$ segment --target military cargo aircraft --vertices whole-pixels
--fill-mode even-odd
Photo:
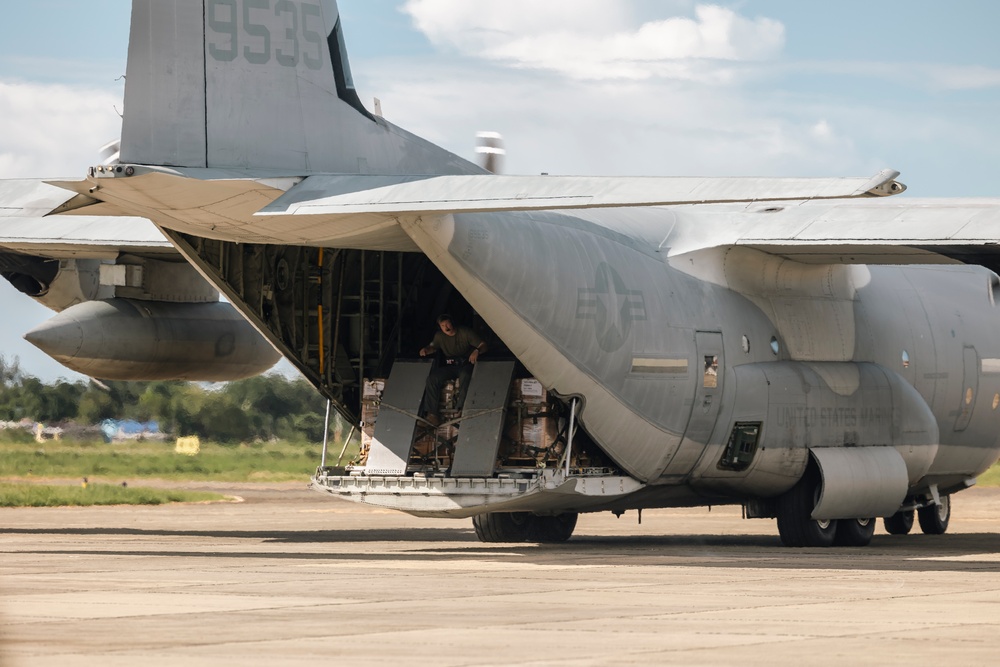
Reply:
[[[22,286],[97,285],[76,299],[101,299],[100,285],[114,285],[136,314],[168,323],[183,321],[190,303],[161,310],[158,303],[204,299],[186,267],[157,256],[177,252],[321,392],[365,431],[362,452],[346,464],[323,461],[312,482],[319,492],[423,516],[471,518],[484,542],[568,540],[580,512],[640,510],[657,507],[740,504],[748,518],[776,518],[782,543],[791,546],[867,545],[881,516],[889,533],[907,534],[917,517],[924,533],[946,532],[952,494],[970,486],[1000,455],[1000,279],[995,272],[1000,200],[933,200],[893,197],[905,189],[892,170],[860,178],[612,178],[498,175],[407,132],[365,107],[354,88],[335,0],[134,0],[120,151],[78,180],[3,184],[4,203],[27,227],[41,221],[54,239],[80,220],[135,229],[138,220],[151,220],[173,247],[136,238],[114,255],[102,244],[81,244],[98,259],[96,278],[66,264],[50,265],[19,245]],[[443,423],[429,423],[419,409],[432,363],[418,357],[442,311],[473,325],[491,348],[476,364],[461,407],[451,385],[441,396]],[[252,336],[205,334],[212,351],[253,358]],[[163,289],[145,286],[142,276],[162,275]],[[176,329],[202,331],[194,316]],[[69,347],[91,344],[89,328]],[[113,365],[114,349],[92,354]]]

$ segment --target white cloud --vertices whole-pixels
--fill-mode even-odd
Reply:
[[[917,68],[923,70],[928,80],[935,89],[942,90],[974,90],[1000,87],[1000,69],[978,66],[954,66],[931,65]]]
[[[466,0],[409,0],[404,7],[417,26],[434,44],[456,50],[465,55],[496,61],[513,67],[549,70],[577,79],[642,79],[657,77],[719,82],[731,80],[731,70],[717,71],[721,62],[757,61],[777,57],[784,46],[784,27],[780,22],[765,18],[748,19],[727,8],[714,5],[696,5],[693,18],[673,17],[634,25],[629,2],[610,3],[593,0],[549,0],[540,3],[527,0],[493,0],[471,3]]]
[[[497,47],[519,36],[545,34],[560,29],[575,33],[600,34],[623,28],[628,24],[630,16],[626,2],[610,3],[604,0],[502,0],[408,0],[402,10],[414,19],[416,27],[436,44],[450,46],[466,53],[475,53]]]
[[[833,129],[829,123],[824,119],[819,121],[811,127],[811,132],[812,136],[821,141],[827,141],[833,138]]]
[[[788,62],[774,66],[775,70],[798,77],[836,76],[847,77],[857,80],[867,80],[880,81],[922,92],[943,93],[992,90],[1000,89],[1000,68],[977,65],[946,65],[923,62],[902,63],[883,61],[862,61],[842,59],[838,60]]]
[[[108,141],[119,136],[121,121],[114,108],[122,109],[121,97],[109,91],[93,88],[6,81],[0,80],[0,160],[0,178],[69,176],[82,175],[85,168],[98,162],[98,149]]]
[[[471,158],[475,132],[486,129],[503,133],[508,151],[505,167],[508,173],[535,173],[609,175],[691,175],[832,176],[867,172],[870,166],[858,158],[856,148],[836,116],[824,117],[811,107],[790,104],[787,98],[750,94],[741,86],[702,86],[666,79],[599,81],[568,79],[557,75],[435,60],[425,61],[366,63],[366,86],[378,91],[389,120],[465,156]]]

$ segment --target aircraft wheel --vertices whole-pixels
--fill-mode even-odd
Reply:
[[[819,498],[820,489],[818,472],[814,467],[810,467],[803,478],[790,490],[778,499],[777,524],[782,543],[789,547],[829,547],[834,543],[838,522],[834,520],[813,520],[811,515]]]
[[[937,535],[944,534],[948,527],[950,519],[950,496],[946,495],[940,497],[940,504],[921,508],[917,512],[919,524],[923,533],[930,535]]]
[[[883,520],[884,527],[887,532],[894,535],[906,535],[911,531],[914,521],[914,511],[912,510],[901,511],[896,513],[889,517],[884,517]]]
[[[859,547],[868,546],[873,536],[876,525],[876,518],[866,518],[864,519],[844,519],[838,520],[834,540],[834,544],[840,546],[854,546]]]
[[[571,536],[575,528],[578,517],[578,513],[568,513],[554,516],[532,516],[531,525],[528,535],[528,541],[533,541],[541,543],[559,543],[567,541]]]
[[[529,532],[532,526],[534,517],[530,514],[525,512],[495,512],[473,516],[473,523],[478,539],[485,543],[523,542],[527,541]]]

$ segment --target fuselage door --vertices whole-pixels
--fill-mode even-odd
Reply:
[[[959,408],[954,428],[955,431],[964,431],[970,423],[977,396],[979,379],[978,372],[979,361],[977,352],[974,347],[963,347],[963,361],[964,369]]]
[[[691,471],[701,456],[713,432],[719,415],[725,372],[722,334],[718,332],[703,332],[699,331],[695,333],[697,354],[696,364],[697,374],[694,401],[685,433],[677,452],[665,471],[668,476],[685,475]]]

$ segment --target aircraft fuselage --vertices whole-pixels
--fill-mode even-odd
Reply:
[[[1000,393],[1000,344],[994,333],[1000,321],[993,299],[996,276],[982,267],[873,267],[854,265],[808,265],[737,247],[722,254],[669,255],[670,215],[656,211],[597,211],[584,216],[557,213],[465,215],[403,225],[525,365],[544,384],[560,394],[582,398],[581,421],[606,452],[633,477],[648,484],[688,484],[704,492],[770,497],[788,490],[804,474],[810,448],[892,446],[902,455],[911,492],[921,487],[959,488],[997,460]],[[729,464],[723,459],[738,424],[743,430],[758,428],[753,457]]]

